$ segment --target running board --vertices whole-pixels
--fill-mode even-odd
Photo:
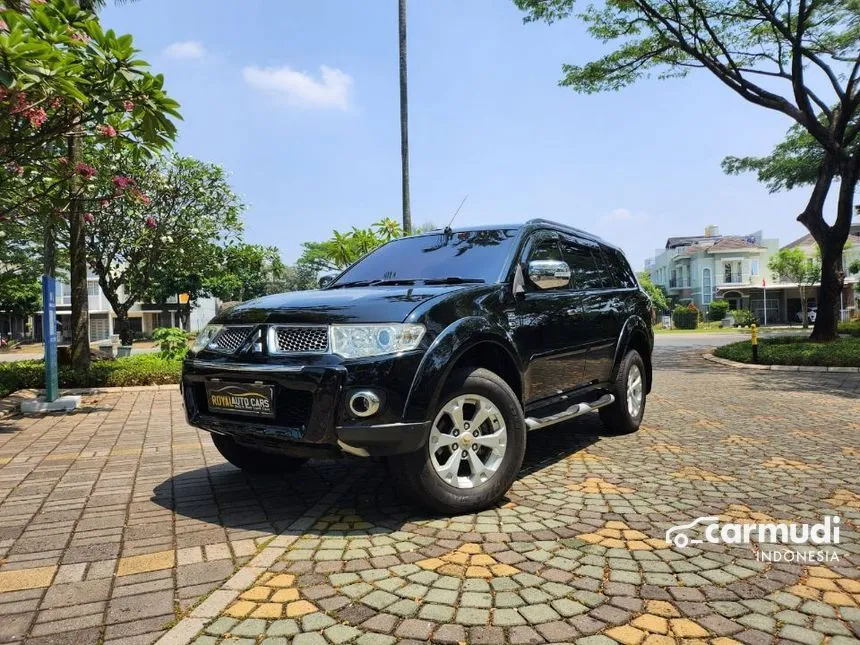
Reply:
[[[572,406],[566,410],[547,417],[539,418],[530,417],[526,418],[527,429],[531,431],[561,422],[569,420],[587,413],[593,412],[614,402],[615,398],[613,394],[606,394],[592,403],[580,403]]]

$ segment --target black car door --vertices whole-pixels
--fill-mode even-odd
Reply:
[[[517,323],[513,333],[513,339],[521,356],[526,359],[525,384],[525,404],[557,395],[570,389],[582,382],[585,368],[586,349],[578,347],[571,335],[571,319],[576,316],[579,310],[576,299],[566,285],[550,289],[541,289],[528,278],[529,262],[537,260],[562,260],[558,242],[558,233],[551,231],[536,231],[529,239],[520,258],[522,270],[525,277],[524,292],[518,298],[515,312]]]
[[[605,275],[607,271],[598,245],[591,240],[563,234],[559,241],[563,257],[571,269],[571,291],[577,295],[580,306],[580,313],[575,325],[577,344],[582,343],[588,347],[583,379],[585,383],[604,382],[611,376],[615,347],[620,330],[615,309],[617,304],[611,282]]]

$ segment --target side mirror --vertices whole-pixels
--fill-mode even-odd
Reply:
[[[528,276],[530,281],[537,287],[542,290],[554,289],[568,286],[571,274],[570,269],[566,262],[555,260],[534,260],[529,262],[528,267]]]
[[[334,277],[330,275],[326,275],[319,278],[318,283],[318,288],[322,289],[324,288],[333,282]]]

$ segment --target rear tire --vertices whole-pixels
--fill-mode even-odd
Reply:
[[[427,443],[416,452],[388,458],[392,473],[400,486],[414,501],[437,512],[457,514],[482,510],[498,502],[509,489],[521,467],[526,448],[526,428],[521,406],[517,397],[505,381],[491,371],[481,368],[466,368],[452,373],[435,411]]]
[[[237,443],[232,437],[213,433],[212,438],[213,442],[220,453],[228,462],[248,473],[290,473],[301,467],[308,460],[301,458],[293,457],[260,451]]]
[[[615,397],[615,402],[598,410],[601,421],[609,434],[623,435],[635,432],[639,427],[644,414],[646,399],[646,373],[643,359],[636,350],[630,350],[621,361],[611,392]]]

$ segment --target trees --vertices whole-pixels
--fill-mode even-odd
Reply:
[[[224,247],[218,254],[220,258],[219,271],[213,274],[208,281],[212,295],[226,301],[243,301],[266,295],[270,284],[283,278],[285,268],[277,248],[240,242]]]
[[[71,262],[72,310],[74,332],[73,365],[84,370],[89,362],[84,220],[91,182],[100,170],[80,159],[81,151],[90,140],[118,137],[146,152],[168,147],[177,132],[170,117],[179,118],[178,105],[163,92],[163,77],[149,73],[147,64],[138,58],[130,36],[102,30],[94,15],[68,0],[53,0],[42,3],[29,3],[26,11],[4,10],[0,14],[5,29],[0,38],[0,162],[25,181],[0,186],[5,214],[19,218],[30,209],[45,218],[45,275],[53,276],[55,265],[53,254],[56,230],[68,227]],[[24,186],[18,194],[9,189]]]
[[[693,69],[705,69],[745,101],[787,116],[814,141],[813,150],[820,149],[811,194],[798,220],[809,230],[821,249],[821,284],[818,313],[812,338],[819,341],[836,339],[837,312],[842,284],[841,251],[849,232],[854,195],[860,172],[860,151],[857,144],[860,133],[860,47],[856,0],[661,0],[608,0],[605,4],[588,6],[578,15],[594,37],[614,45],[612,51],[584,65],[564,65],[561,84],[586,93],[619,89],[655,72],[659,78],[683,77]],[[526,22],[540,20],[551,22],[572,16],[576,0],[513,0],[526,13]],[[824,219],[824,203],[835,179],[839,179],[836,220],[831,225]]]
[[[124,344],[131,344],[132,334],[128,321],[129,308],[146,295],[162,303],[172,296],[187,292],[193,300],[206,290],[205,277],[218,269],[220,260],[218,249],[236,240],[241,232],[240,215],[244,207],[227,182],[224,168],[179,156],[145,159],[136,154],[134,148],[120,145],[94,151],[95,162],[106,170],[95,179],[98,194],[102,196],[87,215],[87,248],[90,264],[116,317],[117,332]]]
[[[768,265],[771,271],[779,278],[789,282],[797,283],[800,291],[802,310],[803,327],[808,329],[807,306],[808,296],[807,291],[818,279],[821,273],[820,261],[816,258],[808,257],[802,249],[798,247],[781,248],[777,253],[770,258]]]
[[[637,275],[640,285],[650,298],[653,304],[656,313],[664,313],[669,307],[665,291],[653,282],[648,272],[644,271]]]
[[[408,139],[408,103],[407,80],[407,0],[398,0],[399,46],[400,115],[401,145],[402,180],[402,228],[408,236],[412,231],[410,196],[409,158]]]

